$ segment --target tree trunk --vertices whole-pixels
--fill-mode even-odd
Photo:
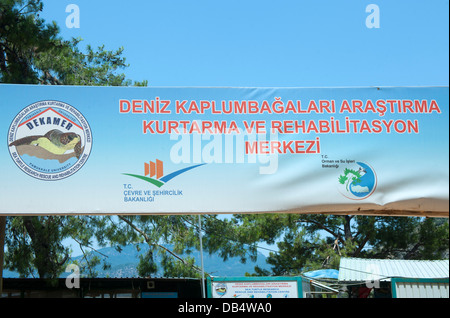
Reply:
[[[32,243],[31,243],[35,258],[34,265],[38,272],[39,278],[51,278],[55,273],[54,267],[54,263],[55,259],[52,255],[52,243],[49,239],[51,236],[51,234],[47,232],[50,230],[43,225],[41,220],[34,217],[24,217],[24,225],[31,239]]]
[[[344,224],[344,231],[345,241],[352,240],[353,238],[351,230],[351,219],[354,217],[350,216],[346,215],[347,216],[344,216],[345,221]]]

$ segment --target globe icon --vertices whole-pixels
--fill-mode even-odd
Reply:
[[[361,200],[366,198],[370,196],[375,190],[377,186],[377,177],[375,172],[373,168],[369,165],[365,163],[361,162],[355,162],[350,165],[346,167],[341,173],[338,178],[339,183],[338,188],[339,192],[343,195],[349,199],[356,200]]]
[[[359,171],[361,177],[354,181],[350,184],[349,191],[355,196],[359,198],[363,198],[369,196],[373,192],[376,185],[376,177],[374,172],[371,167],[366,164],[361,162],[356,162],[360,166]]]

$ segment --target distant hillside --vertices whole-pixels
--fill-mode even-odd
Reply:
[[[104,271],[101,264],[94,269],[98,272],[98,277],[114,277],[118,278],[129,277],[138,277],[136,267],[139,261],[139,255],[145,253],[148,249],[147,244],[141,244],[139,253],[135,245],[130,245],[123,247],[122,251],[118,252],[115,248],[111,247],[104,248],[97,250],[102,254],[107,256],[106,261],[111,267]],[[254,273],[254,267],[258,266],[265,269],[270,269],[266,262],[266,257],[262,254],[258,252],[258,258],[256,262],[247,261],[247,264],[242,264],[239,258],[229,258],[225,263],[221,258],[216,255],[210,255],[204,252],[203,255],[205,272],[215,276],[243,276],[247,273]],[[4,270],[3,276],[12,278],[19,277],[17,273],[6,270]],[[200,265],[200,255],[199,251],[194,251],[190,256],[196,259],[196,264]],[[82,256],[78,256],[73,259],[82,262]],[[159,277],[162,276],[162,270],[153,276]],[[63,273],[62,277],[69,275]]]

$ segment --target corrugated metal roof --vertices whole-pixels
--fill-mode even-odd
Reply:
[[[418,278],[449,278],[449,260],[438,260],[434,261],[424,260],[403,260],[381,259],[342,258],[341,257],[338,280],[344,282],[361,282],[379,280],[390,280],[391,277]]]

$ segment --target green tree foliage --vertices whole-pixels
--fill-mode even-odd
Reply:
[[[128,85],[143,86],[147,85],[147,81],[137,82],[132,83],[123,73],[118,73],[118,70],[128,67],[126,60],[122,55],[124,49],[120,48],[115,51],[108,51],[101,45],[96,51],[88,44],[85,51],[79,48],[81,39],[63,40],[59,35],[59,28],[55,22],[47,23],[39,15],[43,8],[42,0],[0,0],[0,82],[7,83],[31,84],[70,85],[93,85],[124,86]]]
[[[54,278],[59,276],[64,270],[66,264],[71,254],[71,250],[63,244],[64,239],[71,238],[77,242],[82,247],[89,248],[95,236],[95,222],[90,221],[90,217],[84,216],[25,216],[21,217],[8,217],[6,224],[6,244],[7,248],[5,260],[5,266],[10,269],[19,272],[21,276],[26,277],[38,276],[42,278]],[[90,260],[86,257],[84,267],[88,271],[101,261],[98,257],[90,257]]]
[[[197,215],[178,215],[162,216],[143,215],[139,216],[127,216],[109,217],[108,221],[97,227],[98,233],[102,233],[102,237],[96,237],[100,243],[121,245],[145,243],[150,247],[146,254],[142,255],[137,269],[140,276],[149,276],[156,273],[161,265],[165,276],[178,277],[200,277],[201,271],[198,264],[194,263],[192,253],[200,248],[199,235],[199,220]],[[202,220],[202,233],[205,252],[210,254],[217,253],[224,261],[231,257],[240,257],[243,263],[249,258],[256,260],[257,248],[250,248],[246,243],[252,241],[237,237],[241,234],[235,224],[234,220],[221,219],[216,215],[203,215]],[[162,261],[157,265],[157,255]],[[187,257],[180,256],[187,255]]]
[[[39,1],[26,1],[0,0],[0,71],[1,69],[0,81],[7,83],[15,83],[34,84],[38,83],[38,75],[33,63],[34,58],[44,51],[49,49],[56,39],[58,29],[55,24],[44,24],[43,20],[38,18],[37,13],[42,10],[43,4]]]
[[[449,226],[448,219],[421,218],[415,217],[353,216],[314,215],[279,215],[277,219],[270,215],[265,216],[240,216],[244,221],[256,224],[266,223],[274,228],[284,229],[284,232],[272,232],[271,236],[264,239],[273,243],[276,239],[279,252],[270,254],[268,262],[272,267],[272,272],[257,269],[257,273],[261,275],[296,275],[307,271],[325,268],[339,269],[340,257],[380,258],[385,259],[441,259],[448,258],[449,242]]]

